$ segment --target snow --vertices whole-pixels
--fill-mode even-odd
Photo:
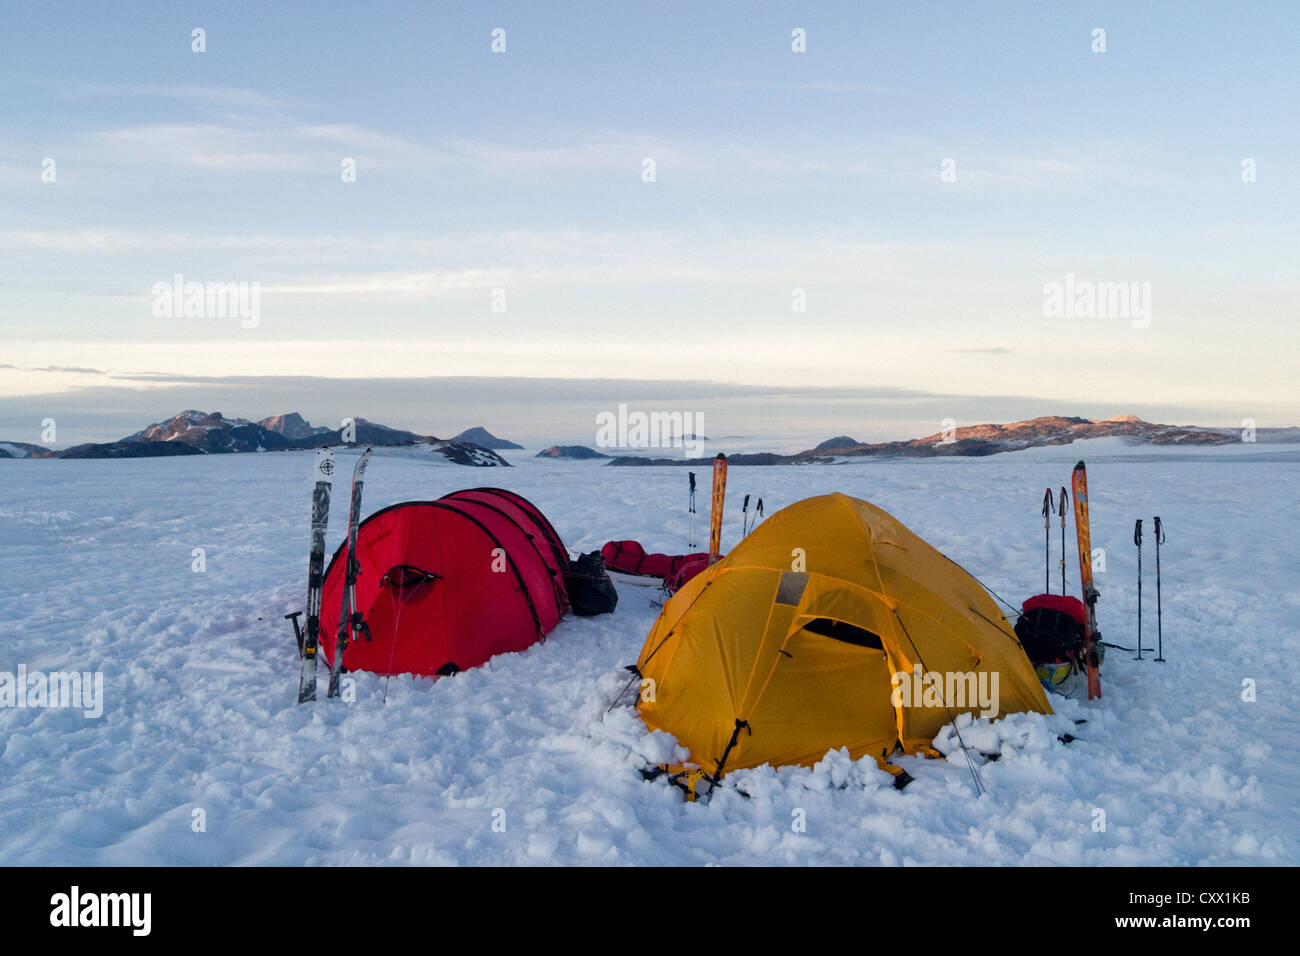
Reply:
[[[29,455],[28,451],[15,445],[5,442],[0,442],[0,449],[6,452],[17,459],[25,458]]]
[[[1145,518],[1144,644],[1155,640],[1152,514],[1162,516],[1169,538],[1162,552],[1165,664],[1110,650],[1097,703],[1052,697],[1057,714],[962,722],[984,794],[948,730],[935,744],[949,759],[897,758],[914,780],[903,792],[875,764],[832,751],[815,767],[760,768],[731,774],[710,802],[688,804],[665,781],[643,782],[640,767],[684,756],[669,734],[648,732],[628,703],[609,710],[658,611],[656,590],[622,585],[615,615],[564,621],[545,643],[439,682],[356,674],[356,701],[295,705],[298,659],[285,613],[303,607],[312,452],[81,461],[0,461],[0,616],[7,623],[0,672],[103,671],[104,714],[95,720],[74,708],[0,707],[0,864],[968,864],[1292,864],[1300,863],[1294,807],[1300,782],[1300,737],[1296,731],[1300,542],[1294,510],[1300,447],[1138,448],[1104,440],[976,459],[857,461],[835,466],[732,468],[728,498],[763,496],[768,514],[805,496],[838,490],[876,502],[1014,602],[1042,588],[1041,489],[1066,484],[1075,459],[1088,459],[1095,546],[1107,549],[1098,615],[1105,640],[1131,647],[1136,640],[1134,518]],[[685,469],[535,460],[537,448],[505,453],[514,469],[474,470],[401,449],[377,449],[367,477],[365,510],[485,483],[517,490],[539,504],[572,550],[592,550],[610,538],[637,538],[652,552],[686,549]],[[725,520],[724,545],[740,531],[734,506]],[[331,522],[330,548],[341,540],[342,521]],[[1254,681],[1256,700],[1242,699],[1245,680]]]

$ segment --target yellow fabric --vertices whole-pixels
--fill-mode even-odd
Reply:
[[[771,516],[722,560],[700,573],[667,602],[641,650],[637,668],[649,683],[637,705],[647,726],[671,732],[692,753],[692,761],[712,775],[740,722],[744,721],[723,772],[769,764],[813,764],[832,748],[847,747],[854,759],[870,754],[881,761],[900,745],[908,753],[926,753],[937,731],[958,713],[980,709],[973,701],[967,706],[893,706],[891,675],[913,671],[998,674],[998,714],[1026,711],[1051,713],[1045,693],[1005,617],[975,580],[884,511],[864,501],[836,494],[806,499]],[[846,623],[878,635],[882,648],[865,647],[804,629],[819,617]]]

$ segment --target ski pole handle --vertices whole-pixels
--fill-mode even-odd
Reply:
[[[1134,544],[1140,548],[1142,541],[1142,527],[1143,523],[1142,519],[1137,519],[1135,524],[1134,535]]]
[[[284,615],[285,619],[291,620],[293,626],[298,647],[298,651],[300,660],[303,654],[304,637],[299,623],[299,619],[304,611],[297,611]]]

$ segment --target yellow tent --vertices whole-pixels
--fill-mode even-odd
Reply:
[[[991,716],[1020,711],[1051,712],[1045,693],[1008,622],[982,587],[968,574],[880,508],[840,493],[806,499],[771,516],[726,556],[688,582],[666,605],[644,644],[637,665],[643,681],[638,709],[648,727],[672,732],[704,774],[715,779],[727,771],[763,765],[813,764],[830,749],[847,747],[855,759],[870,754],[882,763],[899,745],[906,753],[927,753],[937,730],[964,710]]]

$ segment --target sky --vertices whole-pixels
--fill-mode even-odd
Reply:
[[[605,3],[129,4],[7,4],[0,36],[0,440],[38,441],[43,418],[58,417],[61,444],[116,438],[189,407],[252,418],[295,410],[324,425],[350,414],[437,435],[480,423],[512,438],[580,437],[617,404],[705,413],[711,432],[881,439],[933,433],[945,417],[962,424],[1058,414],[1122,414],[1192,425],[1300,425],[1297,379],[1300,297],[1300,76],[1294,43],[1300,12],[1295,4]],[[256,314],[161,314],[158,287],[177,278],[256,289]],[[1122,283],[1138,297],[1120,315],[1051,314],[1046,288]]]

